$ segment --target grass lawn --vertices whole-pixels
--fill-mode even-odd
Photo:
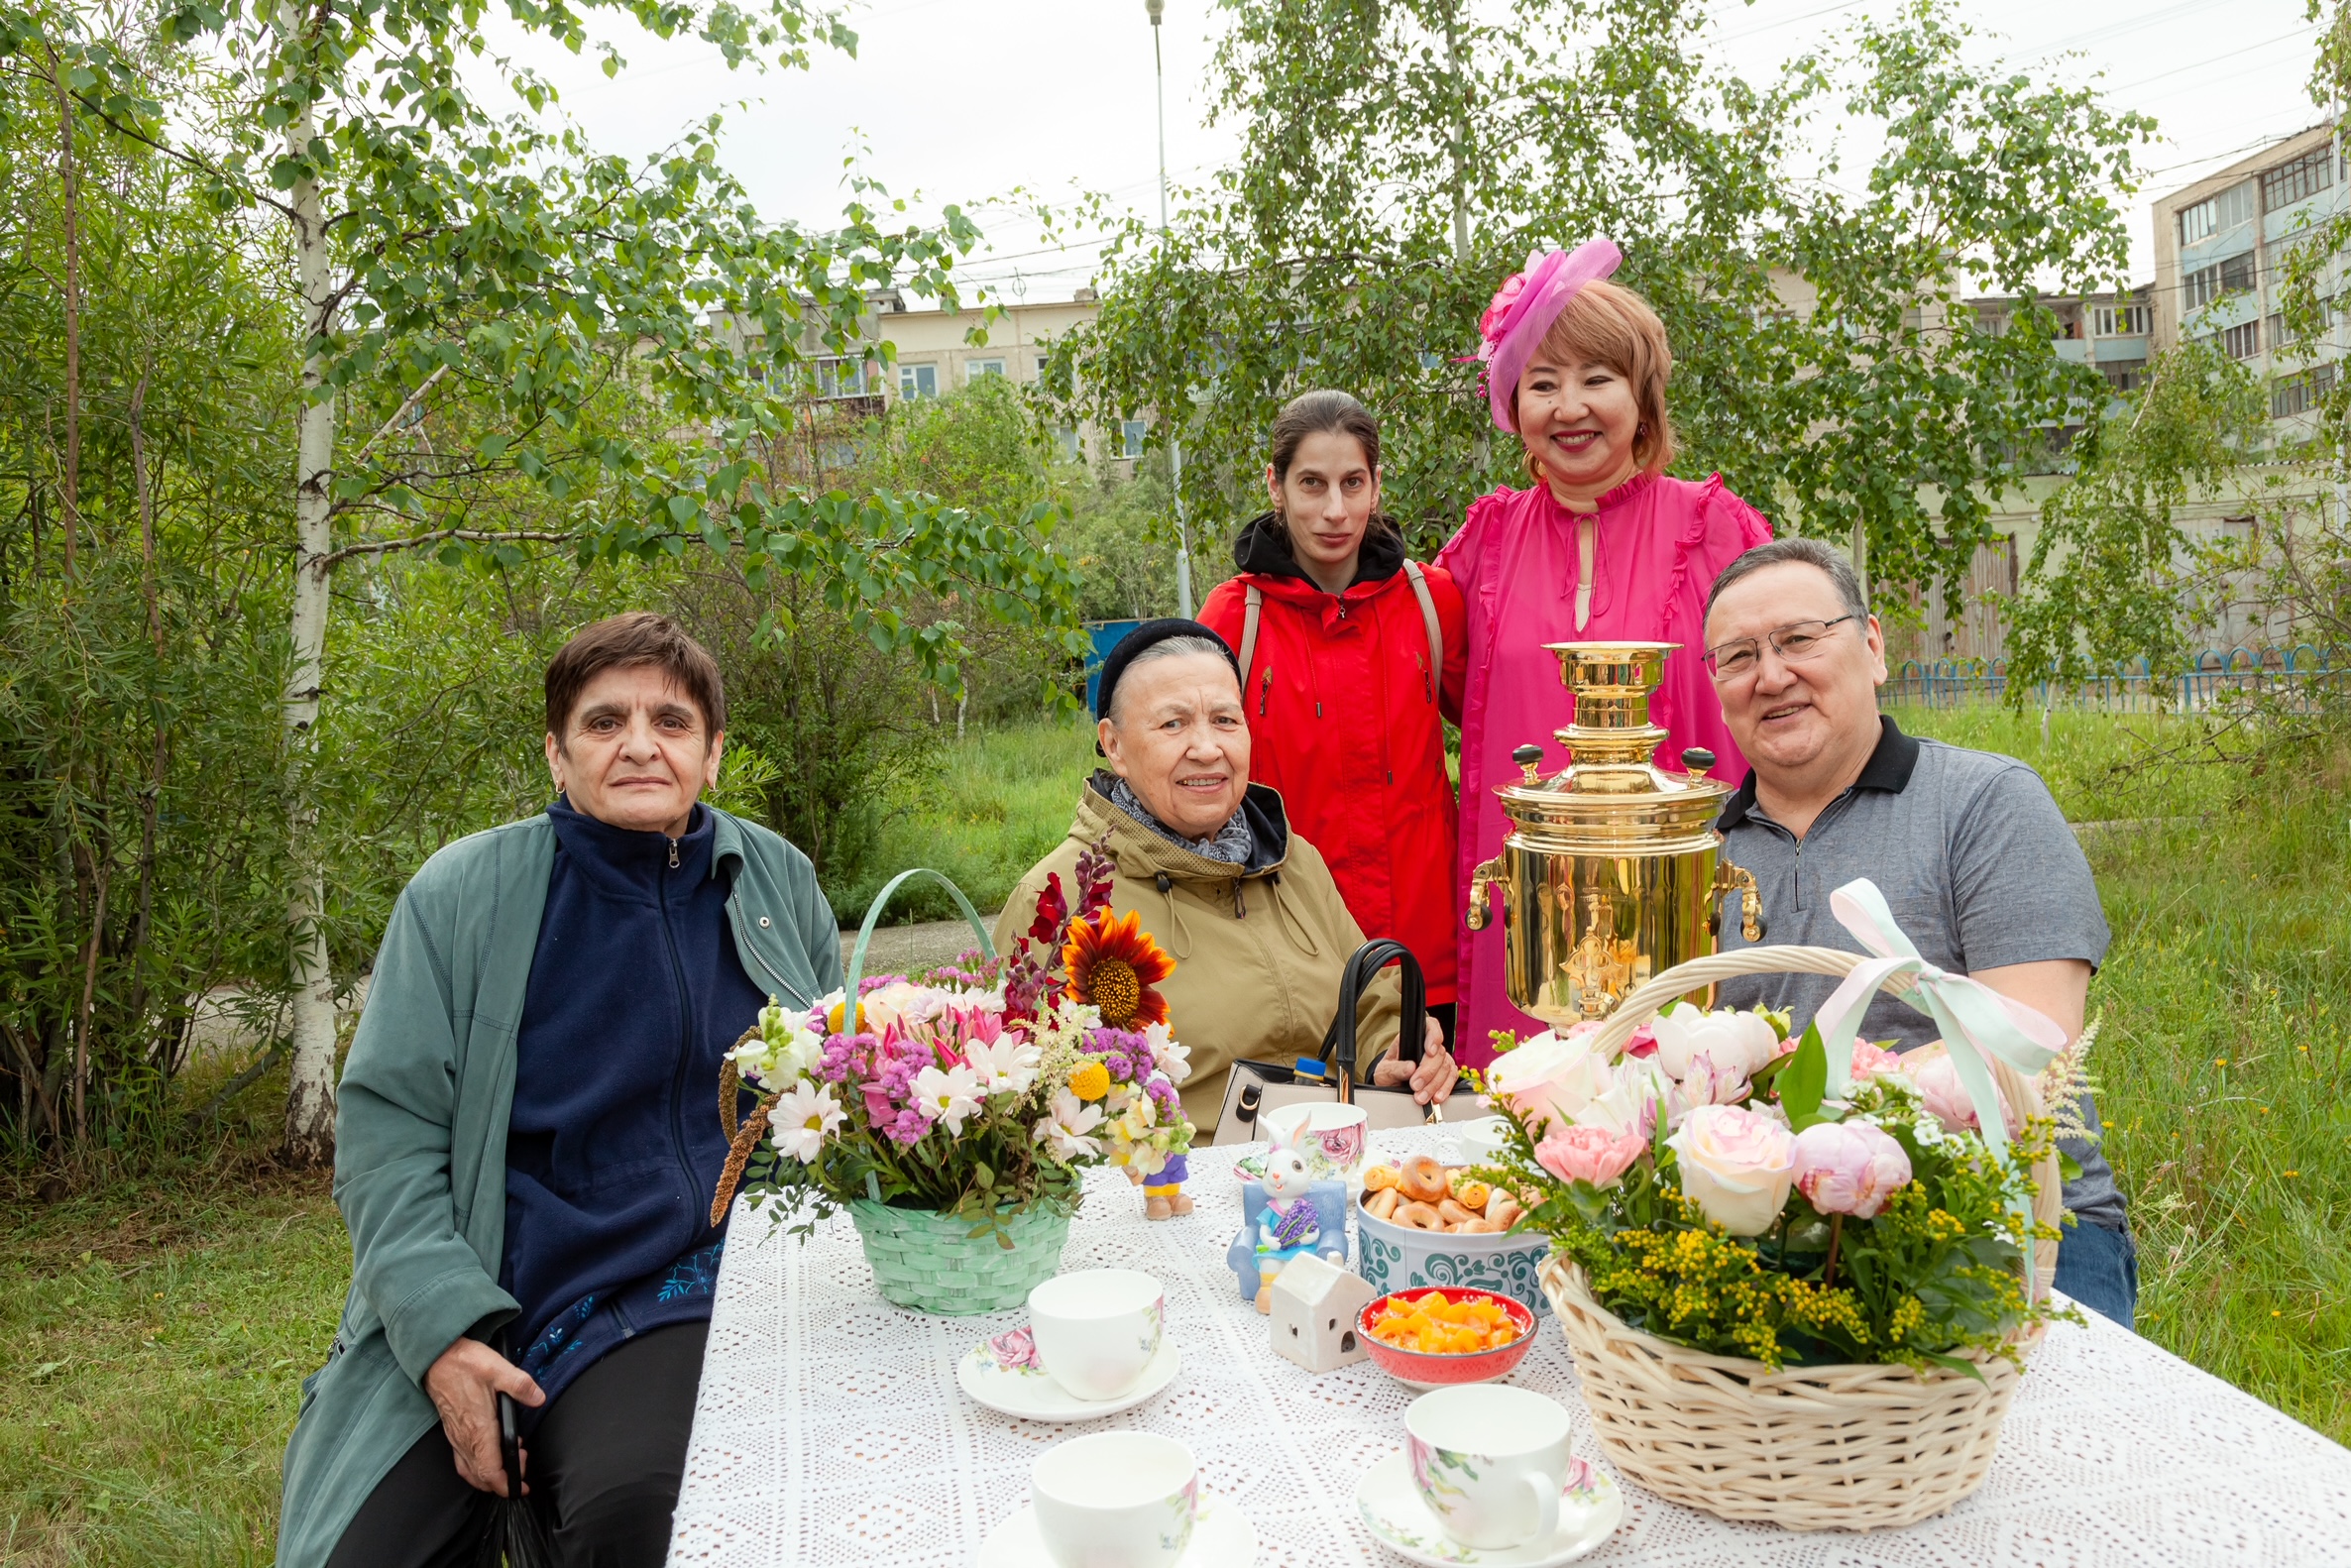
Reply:
[[[2161,721],[2054,714],[2045,747],[2039,720],[1974,710],[1899,716],[1910,730],[2017,754],[2043,770],[2071,819],[2111,824],[2086,835],[2116,942],[2091,997],[2106,1019],[2096,1062],[2112,1156],[2132,1204],[2143,1262],[2142,1329],[2151,1338],[2338,1439],[2351,1440],[2351,765],[2265,779],[2216,765],[2183,770],[2149,760],[2188,733]],[[28,1176],[0,1189],[0,1564],[238,1564],[270,1561],[280,1457],[304,1374],[324,1355],[348,1275],[348,1247],[321,1177],[287,1177],[238,1150],[266,1142],[279,1080],[252,1091],[246,1126],[217,1157],[188,1159],[57,1203],[39,1202]],[[1071,725],[978,735],[960,751],[930,811],[894,823],[882,863],[934,865],[954,877],[985,910],[1065,829],[1078,780],[1094,764],[1086,730]]]

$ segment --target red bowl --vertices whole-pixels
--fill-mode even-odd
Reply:
[[[1487,1382],[1505,1377],[1516,1368],[1534,1343],[1535,1319],[1530,1309],[1515,1299],[1494,1291],[1460,1288],[1424,1287],[1391,1292],[1366,1304],[1357,1315],[1356,1336],[1373,1362],[1409,1387],[1423,1390]],[[1437,1353],[1403,1349],[1373,1336],[1369,1325],[1394,1303],[1408,1303],[1433,1293],[1443,1293],[1449,1300],[1486,1299],[1503,1307],[1518,1330],[1517,1337],[1500,1348],[1472,1353]]]

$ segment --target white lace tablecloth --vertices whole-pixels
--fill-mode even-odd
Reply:
[[[1265,1568],[1388,1568],[1398,1562],[1357,1521],[1353,1493],[1360,1474],[1401,1444],[1401,1412],[1414,1395],[1367,1362],[1316,1378],[1271,1352],[1267,1322],[1241,1300],[1223,1255],[1240,1222],[1231,1149],[1193,1154],[1190,1216],[1148,1224],[1139,1193],[1114,1173],[1094,1172],[1064,1254],[1065,1269],[1122,1265],[1163,1280],[1182,1371],[1169,1392],[1106,1421],[1061,1426],[1014,1420],[973,1404],[956,1388],[955,1363],[973,1344],[1022,1320],[1020,1311],[949,1319],[906,1311],[881,1301],[845,1215],[805,1243],[771,1233],[765,1217],[737,1211],[723,1269],[669,1560],[673,1568],[773,1568],[840,1564],[966,1568],[990,1530],[1026,1503],[1032,1459],[1063,1438],[1119,1424],[1171,1434],[1192,1447],[1209,1490],[1238,1502],[1256,1523]],[[2096,1565],[2351,1565],[2351,1451],[2091,1313],[2088,1327],[2056,1324],[2029,1364],[1986,1485],[1944,1516],[1895,1532],[1807,1534],[1723,1522],[1625,1485],[1626,1520],[1590,1565],[1777,1565],[1781,1568],[2092,1568]],[[1578,1452],[1600,1461],[1563,1338],[1549,1319],[1513,1381],[1557,1398],[1576,1419]],[[1388,1157],[1433,1146],[1434,1133],[1416,1130],[1374,1140]]]

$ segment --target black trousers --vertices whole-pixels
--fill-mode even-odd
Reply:
[[[657,1568],[664,1560],[685,1460],[709,1325],[701,1322],[662,1327],[627,1341],[602,1357],[548,1407],[525,1448],[530,1497],[548,1525],[561,1568]],[[493,1518],[494,1495],[476,1491],[459,1475],[445,1431],[436,1423],[399,1460],[363,1505],[329,1559],[328,1568],[471,1568]]]

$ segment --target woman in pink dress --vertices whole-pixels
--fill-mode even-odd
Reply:
[[[1683,644],[1667,657],[1651,719],[1669,733],[1656,758],[1677,771],[1684,747],[1710,749],[1716,776],[1736,783],[1746,766],[1724,722],[1700,648],[1706,596],[1718,573],[1740,553],[1771,538],[1768,520],[1712,477],[1701,484],[1667,477],[1675,446],[1663,396],[1673,361],[1659,318],[1640,295],[1607,280],[1622,259],[1614,243],[1594,239],[1573,252],[1538,256],[1500,288],[1481,325],[1493,420],[1523,443],[1531,485],[1523,492],[1502,488],[1472,504],[1464,524],[1435,559],[1459,585],[1467,611],[1467,679],[1462,718],[1461,830],[1455,874],[1456,908],[1465,908],[1472,867],[1500,850],[1509,824],[1493,791],[1521,778],[1511,750],[1531,742],[1543,746],[1546,776],[1570,761],[1552,733],[1570,720],[1573,702],[1544,643],[1572,640],[1661,640]],[[1529,1033],[1543,1026],[1508,1003],[1501,922],[1475,934],[1460,926],[1458,1057],[1466,1066],[1491,1062],[1491,1031]]]

